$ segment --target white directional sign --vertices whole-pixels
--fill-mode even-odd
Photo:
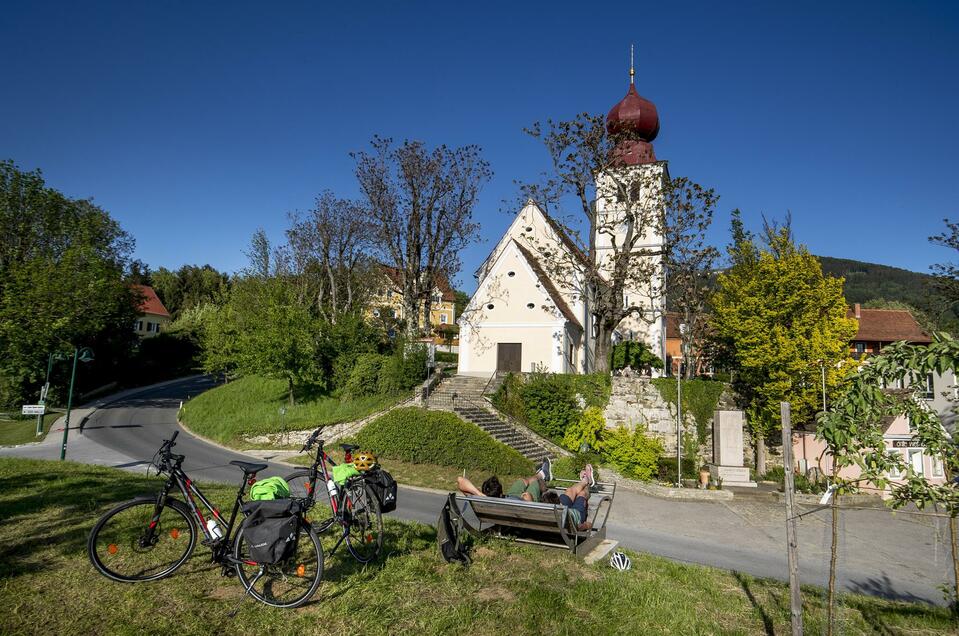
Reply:
[[[42,404],[38,405],[22,405],[22,415],[45,415],[45,405]]]

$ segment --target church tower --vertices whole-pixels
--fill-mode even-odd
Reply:
[[[613,145],[608,168],[596,177],[596,212],[597,216],[596,259],[602,271],[612,272],[616,256],[629,252],[629,269],[638,273],[626,286],[623,296],[624,307],[636,307],[633,314],[622,321],[617,329],[618,339],[645,341],[653,352],[665,359],[665,299],[661,253],[663,246],[662,226],[663,212],[662,185],[668,177],[666,162],[657,160],[652,143],[659,133],[660,123],[655,104],[637,93],[631,59],[629,88],[624,98],[612,107],[607,116],[606,128]]]

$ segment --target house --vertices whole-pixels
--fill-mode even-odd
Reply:
[[[372,302],[372,315],[377,318],[405,320],[403,301],[403,275],[401,270],[380,263],[381,284]],[[430,328],[436,335],[438,344],[449,344],[451,340],[456,345],[455,339],[448,336],[450,328],[455,327],[455,295],[447,277],[441,274],[436,277],[431,299],[430,318]],[[418,311],[423,311],[421,305]]]
[[[859,359],[865,355],[878,353],[885,345],[899,341],[905,341],[914,344],[930,344],[931,338],[923,330],[909,311],[897,309],[863,309],[858,302],[847,313],[847,317],[854,318],[859,322],[858,332],[851,343],[853,357]]]
[[[139,315],[134,324],[134,330],[139,338],[148,338],[156,336],[169,325],[172,319],[170,314],[161,301],[152,287],[145,285],[133,285],[134,290],[141,299],[138,309]]]
[[[591,262],[558,221],[532,199],[518,211],[508,229],[475,273],[477,288],[458,322],[460,329],[459,374],[488,376],[496,372],[528,372],[538,370],[560,373],[587,373],[595,369],[593,320],[585,273]],[[629,134],[613,151],[620,162],[615,171],[597,175],[597,191],[608,194],[616,183],[633,183],[639,205],[658,213],[662,206],[657,185],[668,178],[667,162],[657,160],[651,143],[659,131],[658,113],[652,103],[638,95],[631,77],[627,95],[608,112],[607,130]],[[661,291],[662,267],[658,256],[639,256],[651,259],[651,289],[625,289],[623,302],[642,308],[642,316],[632,315],[624,319],[615,331],[614,340],[643,340],[659,357],[665,357],[664,298]],[[625,221],[616,221],[626,211],[618,198],[597,195],[594,211],[602,222],[616,228],[615,233],[598,233],[594,258],[601,273],[609,270],[615,249],[632,230]],[[649,231],[635,248],[655,252],[663,245],[662,237]]]
[[[868,356],[879,353],[884,346],[902,340],[918,346],[932,342],[909,311],[890,309],[864,309],[856,303],[848,314],[859,321],[859,328],[851,344],[853,358],[868,360]],[[941,459],[930,455],[914,440],[908,419],[901,416],[883,421],[883,437],[887,450],[902,455],[912,472],[924,476],[933,483],[944,483],[945,476]],[[894,386],[883,387],[889,391],[901,391],[919,386],[919,397],[929,409],[939,414],[941,421],[952,421],[953,400],[957,399],[957,378],[954,372],[948,371],[942,374],[932,374],[900,381]],[[816,469],[823,474],[831,474],[832,461],[823,441],[816,439],[814,424],[794,430],[793,441],[794,469],[804,474]],[[854,478],[860,473],[856,467],[845,467],[839,472],[843,478]],[[887,476],[895,483],[901,483],[903,475],[893,472]]]

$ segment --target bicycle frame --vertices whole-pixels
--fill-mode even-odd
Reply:
[[[334,546],[328,554],[331,558],[349,534],[349,522],[343,517],[341,504],[343,501],[348,508],[351,502],[346,497],[345,488],[338,488],[338,497],[330,497],[330,504],[333,513],[332,517],[318,524],[317,531],[321,533],[329,529],[334,523],[339,522],[343,529],[342,533]],[[311,507],[315,502],[315,497],[317,478],[322,476],[324,484],[331,479],[330,473],[326,463],[334,467],[337,463],[326,453],[321,442],[311,467],[307,493]]]

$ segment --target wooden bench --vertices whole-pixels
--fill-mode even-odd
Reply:
[[[488,535],[508,537],[518,541],[563,548],[578,556],[585,556],[606,539],[606,524],[616,489],[615,483],[597,483],[590,490],[587,518],[592,526],[586,530],[579,530],[573,522],[573,518],[568,508],[564,506],[506,498],[494,498],[451,493],[450,498],[459,512],[455,521],[458,531],[464,530],[476,536]],[[577,482],[571,480],[554,479],[550,489],[561,495],[567,486]],[[469,520],[470,515],[475,518],[475,522]]]

